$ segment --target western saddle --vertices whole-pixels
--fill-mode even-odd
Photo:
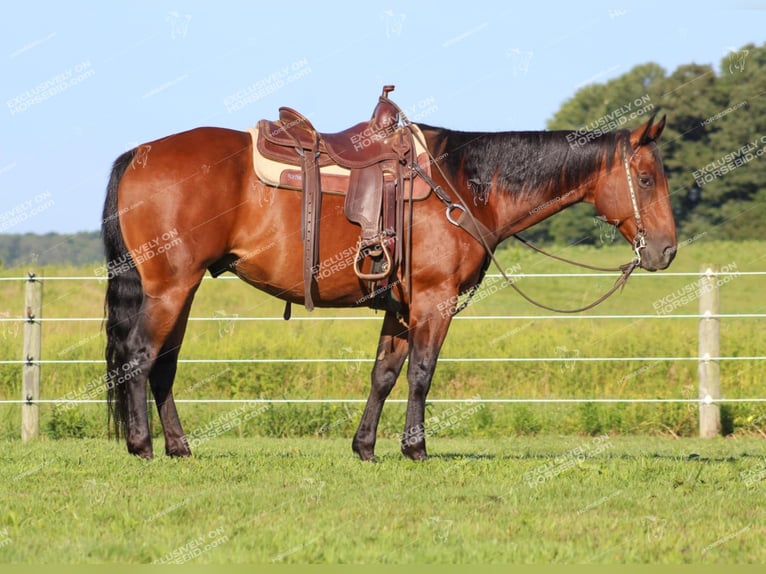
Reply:
[[[323,276],[322,265],[318,260],[319,226],[323,193],[345,194],[344,211],[347,219],[361,227],[361,234],[356,245],[352,268],[361,281],[367,282],[370,293],[382,293],[383,297],[370,297],[382,301],[390,294],[389,283],[403,259],[402,238],[405,224],[404,209],[405,201],[426,198],[432,189],[416,172],[430,174],[429,154],[422,144],[422,135],[414,124],[400,125],[400,109],[387,97],[395,86],[385,86],[370,120],[337,133],[319,133],[305,116],[288,107],[280,107],[278,121],[261,120],[256,128],[250,130],[254,141],[254,165],[259,178],[268,184],[300,190],[302,194],[303,269],[305,305],[309,311],[313,309],[312,284]]]

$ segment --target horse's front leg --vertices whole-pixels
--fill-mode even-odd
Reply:
[[[450,295],[446,294],[437,298],[429,297],[430,301],[420,306],[420,310],[411,306],[410,313],[410,350],[407,376],[409,389],[405,426],[401,441],[401,449],[404,455],[414,460],[423,460],[427,458],[424,420],[426,399],[437,362],[438,356],[445,338],[452,318],[452,305],[446,304],[450,299]]]

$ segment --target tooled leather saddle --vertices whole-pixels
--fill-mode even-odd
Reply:
[[[370,119],[338,133],[319,133],[305,116],[289,107],[280,107],[277,121],[261,120],[256,128],[250,130],[254,141],[254,166],[260,179],[271,185],[300,190],[302,194],[302,227],[304,292],[306,309],[313,310],[312,285],[323,276],[318,258],[319,228],[323,192],[345,194],[344,211],[348,220],[360,226],[361,233],[356,245],[353,268],[359,279],[367,283],[370,292],[382,292],[403,261],[404,202],[426,198],[431,190],[430,185],[417,176],[411,165],[417,162],[420,172],[430,175],[429,153],[422,145],[422,135],[414,124],[400,125],[400,109],[387,96],[395,87],[386,85]]]

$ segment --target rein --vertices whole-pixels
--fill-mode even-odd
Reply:
[[[421,169],[415,159],[409,168],[426,181],[436,195],[446,205],[446,217],[450,223],[465,230],[481,244],[486,251],[487,259],[494,264],[505,281],[522,297],[533,305],[552,312],[570,314],[590,310],[603,302],[618,290],[624,287],[633,271],[641,265],[641,251],[646,247],[645,232],[642,222],[630,167],[630,161],[635,154],[629,157],[627,148],[629,144],[626,139],[623,160],[635,221],[637,225],[637,234],[633,241],[633,247],[636,257],[627,263],[615,268],[604,268],[581,263],[549,253],[540,248],[517,234],[512,235],[524,245],[540,253],[557,260],[587,269],[607,272],[620,271],[621,275],[609,290],[590,304],[574,309],[561,309],[549,306],[533,299],[520,289],[501,267],[487,241],[487,237],[493,237],[494,233],[476,218],[431,153],[427,145],[421,140],[420,142],[427,151],[431,161],[447,184],[459,203],[455,203],[439,184]],[[468,297],[452,312],[453,316],[465,309],[480,286],[480,282],[468,290]],[[409,127],[410,123],[404,112],[399,109],[404,127]],[[456,208],[464,213],[456,220],[452,217],[452,213]],[[409,130],[416,138],[414,131]]]

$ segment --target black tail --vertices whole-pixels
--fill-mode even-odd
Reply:
[[[143,290],[140,276],[124,242],[117,205],[118,188],[124,173],[134,158],[137,150],[133,149],[121,155],[114,163],[107,189],[107,193],[103,211],[102,236],[106,259],[107,285],[105,307],[107,344],[105,353],[107,373],[106,379],[107,391],[108,420],[112,421],[116,439],[127,434],[128,403],[126,385],[121,383],[130,359],[126,342],[131,331],[139,318],[139,312],[143,299]]]

